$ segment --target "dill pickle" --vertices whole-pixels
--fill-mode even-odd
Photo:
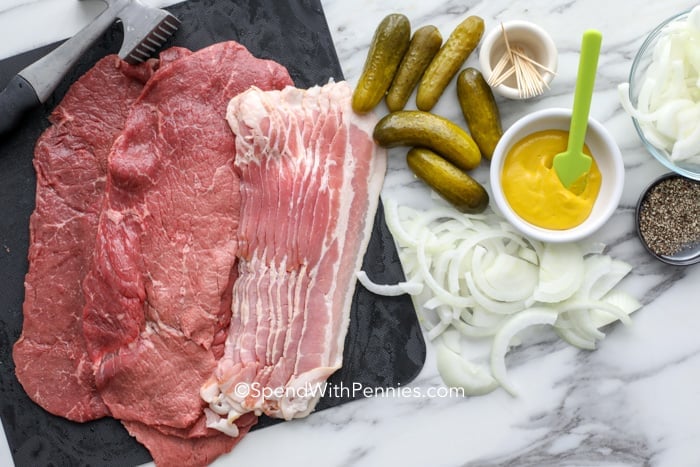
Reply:
[[[375,108],[384,97],[393,79],[397,69],[410,44],[410,22],[404,14],[390,14],[384,18],[375,31],[368,53],[363,70],[352,97],[352,109],[359,114],[366,113]]]
[[[469,134],[459,126],[447,119],[432,113],[418,110],[402,110],[387,114],[378,122],[374,129],[373,136],[376,143],[384,147],[405,146],[418,146],[428,148],[439,154],[462,170],[471,170],[480,164],[481,155],[476,144]]]
[[[495,148],[503,133],[499,110],[492,91],[480,71],[474,68],[465,68],[459,75],[457,81],[457,92],[461,109],[472,137],[479,148],[482,155],[490,160]]]
[[[406,156],[408,167],[437,193],[461,212],[470,213],[478,213],[484,211],[489,203],[489,196],[484,187],[470,176],[431,150],[424,148],[412,148]]]
[[[447,86],[459,70],[462,65],[477,46],[484,32],[484,22],[482,18],[477,16],[470,16],[456,27],[432,60],[422,77],[418,86],[416,101],[418,109],[425,111],[431,110],[437,102]]]
[[[402,110],[426,69],[441,46],[443,38],[436,26],[428,25],[416,30],[410,42],[409,47],[401,62],[386,96],[386,104],[390,111]]]

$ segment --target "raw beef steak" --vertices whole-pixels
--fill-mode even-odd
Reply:
[[[22,333],[12,350],[18,380],[31,398],[49,412],[76,421],[86,421],[108,415],[108,411],[96,389],[91,361],[88,357],[82,333],[82,312],[84,301],[81,286],[92,255],[97,224],[102,205],[106,177],[107,157],[114,140],[121,131],[130,110],[157,63],[152,61],[136,67],[127,64],[113,54],[101,60],[72,86],[50,117],[52,125],[42,135],[36,144],[34,161],[37,177],[35,209],[30,219],[29,269],[25,279],[24,319]]]
[[[108,409],[150,450],[155,460],[167,455],[170,444],[163,442],[162,435],[201,439],[212,451],[205,456],[210,459],[230,449],[237,440],[233,437],[226,443],[211,443],[205,438],[219,434],[203,425],[203,404],[198,390],[212,372],[221,354],[231,315],[231,288],[235,278],[238,223],[240,215],[239,179],[234,169],[235,139],[224,117],[229,99],[254,85],[264,89],[278,89],[293,84],[285,68],[277,63],[253,57],[241,44],[223,41],[161,67],[145,86],[110,154],[105,202],[99,222],[93,259],[83,285],[86,302],[83,318],[83,331],[94,367],[97,387]],[[248,419],[240,421],[246,431],[252,422]]]

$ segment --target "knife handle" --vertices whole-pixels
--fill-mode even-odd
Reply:
[[[19,75],[15,75],[10,81],[6,88],[0,94],[0,139],[4,139],[10,131],[16,128],[27,113],[34,108],[41,104],[36,92],[29,82]]]
[[[115,20],[120,9],[131,2],[113,2],[114,6],[109,5],[102,13],[75,35],[37,61],[26,67],[15,76],[5,90],[0,93],[0,139],[4,138],[6,133],[16,127],[24,115],[32,108],[47,101],[58,84],[79,59],[109,27]]]

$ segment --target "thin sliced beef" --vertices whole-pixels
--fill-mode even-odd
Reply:
[[[320,395],[319,387],[341,366],[344,343],[356,278],[370,234],[386,167],[386,152],[375,146],[371,134],[376,121],[374,116],[359,116],[351,110],[351,89],[345,81],[305,90],[290,88],[280,91],[251,90],[232,99],[226,116],[236,137],[236,169],[241,181],[241,216],[238,231],[238,277],[233,288],[233,312],[224,354],[213,376],[202,389],[202,396],[209,404],[209,426],[223,430],[238,417],[251,411],[285,419],[303,416],[312,411]]]
[[[257,421],[257,417],[251,414],[246,418],[237,420],[239,436],[234,438],[220,432],[211,430],[206,437],[186,438],[165,434],[161,431],[138,422],[122,422],[130,434],[143,444],[157,445],[159,449],[153,450],[154,463],[159,466],[203,466],[212,463],[219,454],[231,450],[243,437]]]
[[[134,68],[112,55],[101,60],[72,86],[50,117],[52,125],[42,135],[36,144],[34,162],[37,176],[36,205],[30,220],[29,270],[25,278],[24,320],[22,334],[13,347],[13,355],[18,379],[29,396],[49,412],[77,421],[85,421],[108,415],[108,411],[96,389],[91,363],[82,334],[81,316],[84,300],[81,287],[92,253],[99,214],[102,206],[106,177],[107,157],[113,142],[122,129],[129,111],[152,73],[157,61],[152,61]]]
[[[159,69],[143,90],[110,154],[106,200],[99,221],[93,260],[83,285],[86,301],[82,326],[96,374],[97,388],[111,413],[133,431],[156,459],[165,457],[171,448],[171,441],[163,442],[163,434],[178,437],[207,436],[199,388],[211,374],[221,354],[231,315],[231,288],[234,281],[240,201],[238,177],[234,170],[235,139],[223,116],[229,99],[254,85],[264,89],[280,89],[293,83],[287,72],[280,64],[255,58],[241,44],[226,42],[210,46]],[[200,437],[209,459],[231,449],[236,440],[230,437],[227,443],[212,443]],[[146,430],[138,429],[139,424],[150,427]]]

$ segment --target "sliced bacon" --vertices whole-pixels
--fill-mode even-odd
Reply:
[[[304,416],[313,410],[321,393],[317,389],[341,366],[344,343],[356,278],[370,235],[386,168],[386,152],[374,145],[371,134],[377,119],[373,115],[359,116],[351,110],[351,89],[345,81],[305,90],[290,88],[279,91],[265,91],[254,88],[232,99],[228,108],[227,119],[236,137],[236,168],[241,184],[241,213],[238,231],[238,278],[233,287],[232,318],[224,354],[214,374],[202,388],[202,396],[210,405],[210,426],[223,429],[244,413],[253,412],[286,419]]]

